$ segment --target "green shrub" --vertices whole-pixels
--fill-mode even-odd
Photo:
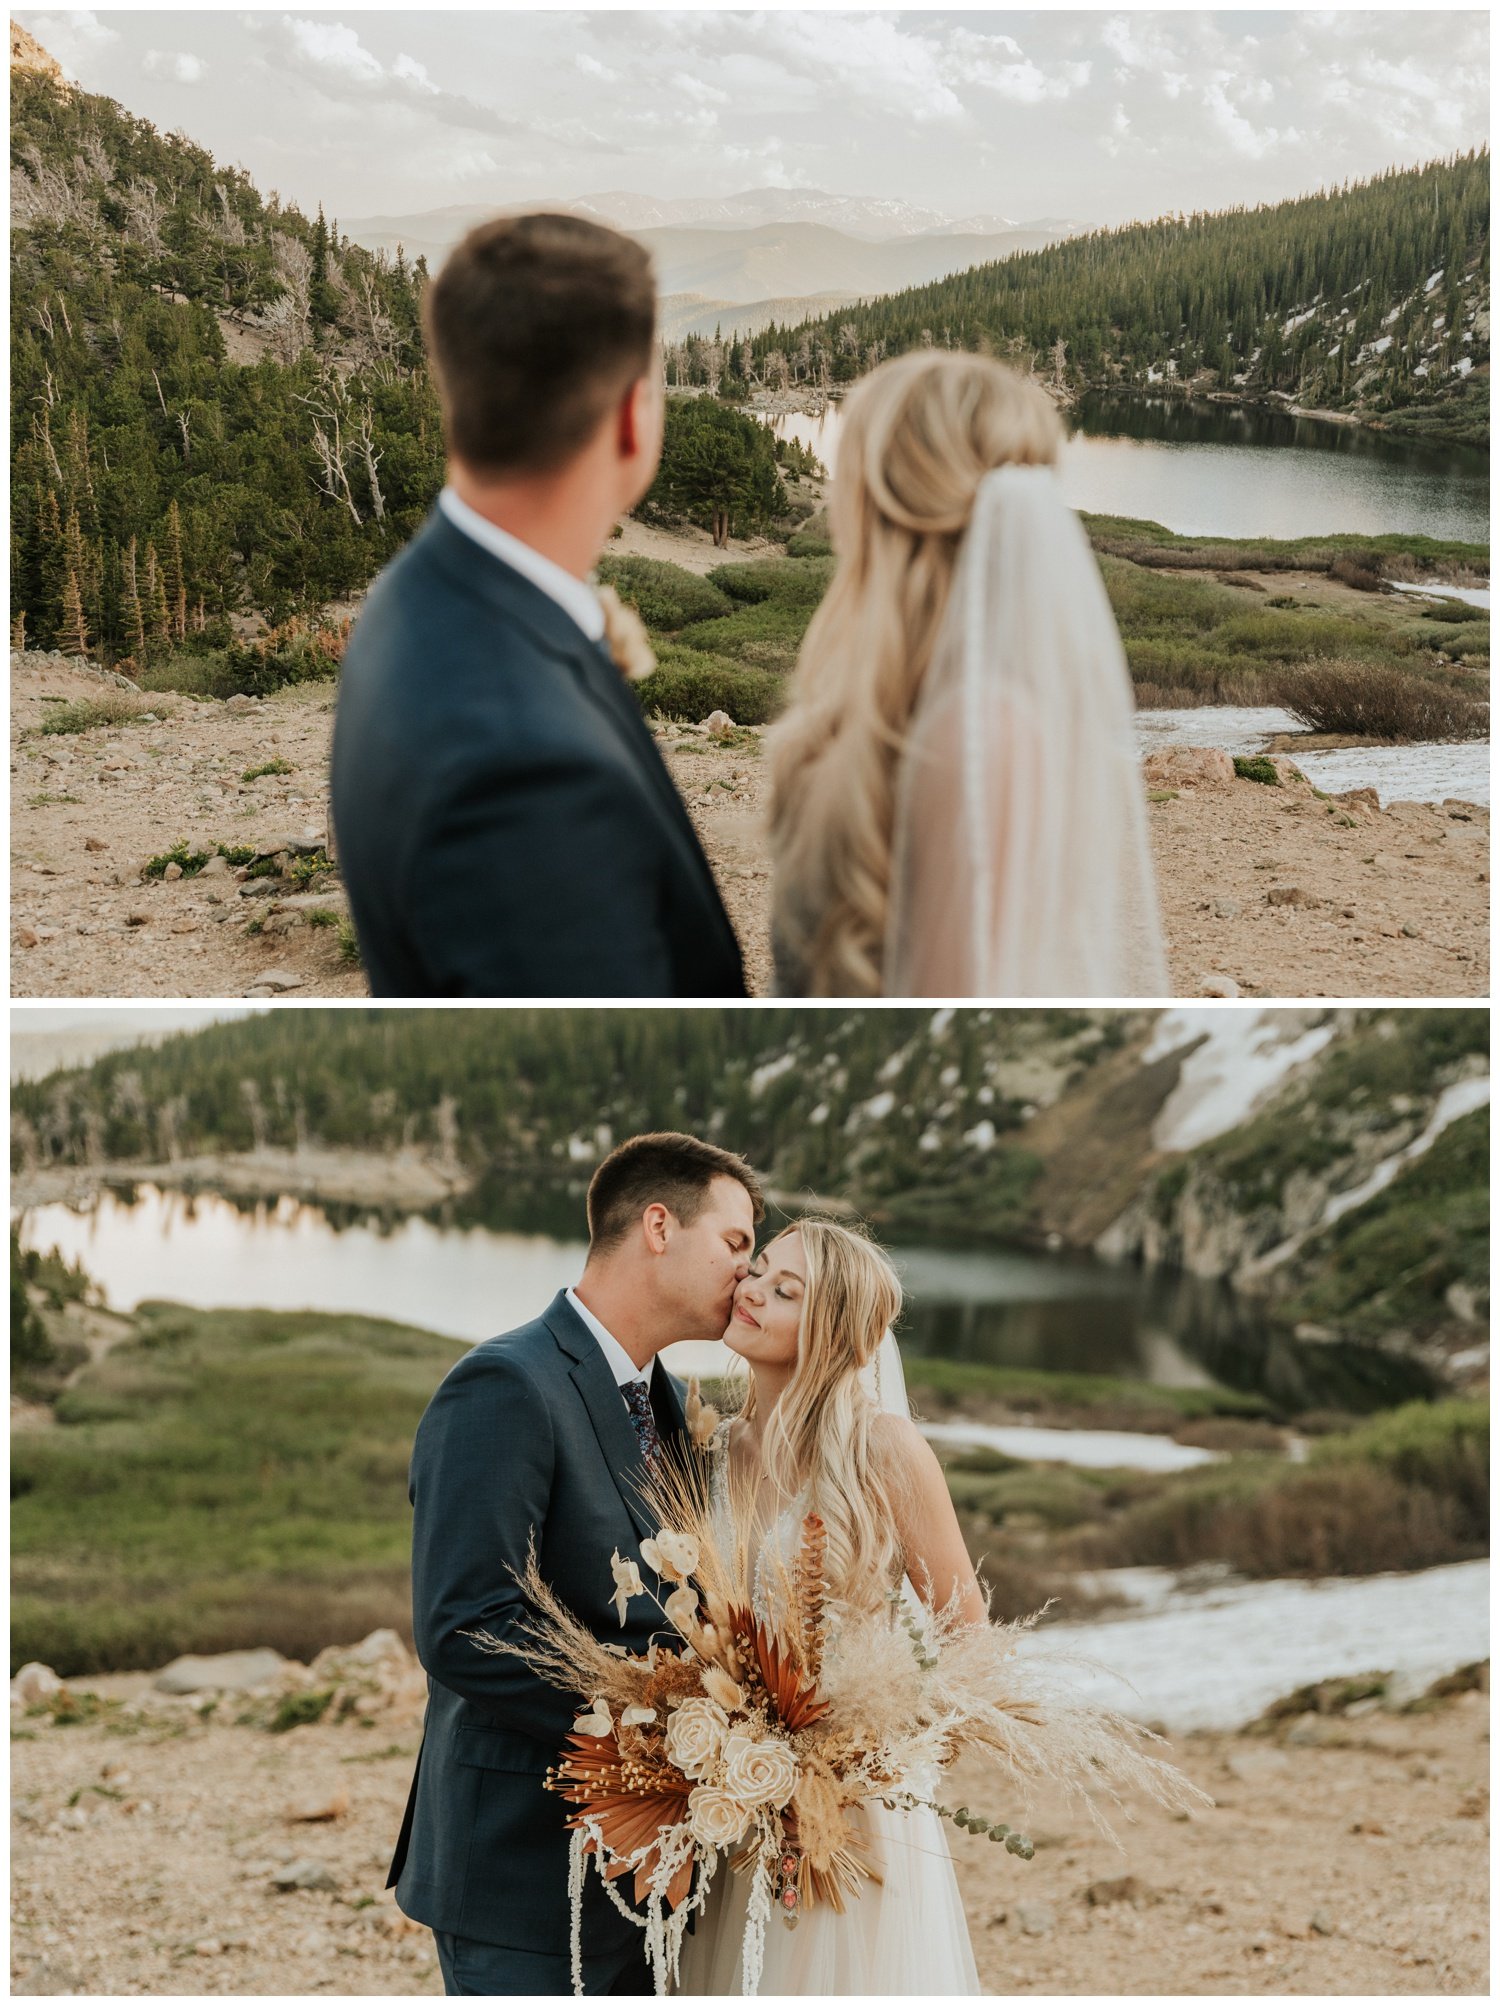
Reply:
[[[720,565],[708,574],[708,582],[740,604],[757,604],[769,601],[805,608],[809,615],[825,594],[833,569],[832,560],[789,557]]]
[[[244,771],[241,776],[241,782],[247,784],[263,777],[290,775],[295,770],[291,764],[279,757]]]
[[[730,600],[708,580],[677,565],[640,556],[604,556],[596,569],[600,582],[612,586],[623,602],[633,606],[646,626],[654,632],[676,632],[690,623],[733,611]]]
[[[1280,786],[1280,777],[1274,761],[1263,755],[1254,757],[1235,756],[1233,764],[1236,775],[1250,781],[1273,786]]]
[[[74,735],[97,729],[132,724],[153,709],[151,705],[123,692],[110,692],[99,697],[63,704],[52,710],[40,726],[41,735]]]
[[[778,713],[784,699],[784,679],[736,661],[672,643],[658,649],[658,666],[652,675],[633,686],[644,708],[649,712],[699,723],[717,709],[725,711],[738,725],[765,724]]]
[[[327,1711],[335,1696],[331,1689],[290,1693],[282,1696],[268,1722],[269,1732],[283,1733],[300,1726],[316,1724]]]
[[[1342,659],[1308,663],[1279,677],[1274,684],[1274,700],[1315,731],[1368,736],[1393,742],[1443,740],[1464,741],[1488,737],[1488,707],[1465,690],[1424,676],[1415,671],[1362,660]]]

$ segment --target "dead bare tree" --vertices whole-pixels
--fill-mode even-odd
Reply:
[[[376,471],[383,454],[375,447],[373,435],[373,412],[368,403],[362,407],[359,415],[358,444],[369,486],[373,513],[377,523],[385,519],[385,502]]]
[[[372,410],[368,402],[356,405],[347,380],[331,368],[325,369],[316,393],[297,397],[313,417],[312,443],[319,467],[313,479],[320,491],[349,511],[356,526],[364,525],[350,477],[350,466],[363,466],[370,489],[370,505],[376,521],[384,520],[385,503],[376,472],[382,455],[374,443]]]
[[[154,254],[160,254],[164,248],[162,228],[167,210],[154,181],[150,177],[130,182],[123,197],[126,237]]]

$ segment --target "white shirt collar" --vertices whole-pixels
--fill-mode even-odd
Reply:
[[[566,1292],[568,1302],[598,1342],[618,1384],[622,1389],[633,1380],[649,1386],[648,1373],[642,1368],[638,1367],[620,1344],[570,1287]]]
[[[594,590],[524,542],[489,521],[458,497],[451,487],[445,486],[438,497],[438,506],[453,525],[543,591],[571,617],[590,641],[601,642],[606,631],[603,609]]]

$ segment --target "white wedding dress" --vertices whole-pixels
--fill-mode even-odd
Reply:
[[[840,1914],[824,1904],[811,1905],[791,1928],[776,1914],[766,1925],[763,1966],[757,1990],[761,1996],[976,1996],[981,1990],[943,1823],[928,1802],[910,1811],[858,1806],[850,1815],[870,1840],[880,1881],[862,1881],[862,1891]],[[703,1911],[683,1945],[677,1996],[731,1996],[743,1993],[741,1956],[751,1880],[721,1859]],[[759,1613],[766,1613],[762,1564],[767,1549],[777,1549],[788,1566],[795,1554],[807,1503],[799,1499],[775,1522],[755,1566],[755,1599]],[[903,1586],[908,1609],[921,1620],[927,1612],[908,1581]]]

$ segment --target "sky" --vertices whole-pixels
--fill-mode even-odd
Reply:
[[[178,130],[304,209],[347,219],[622,191],[658,196],[725,195],[772,185],[904,200],[955,219],[983,213],[1108,225],[1185,210],[1269,201],[1487,142],[1488,15],[1481,11],[1284,12],[520,11],[19,10],[15,15],[85,89],[110,95],[163,130]]]

